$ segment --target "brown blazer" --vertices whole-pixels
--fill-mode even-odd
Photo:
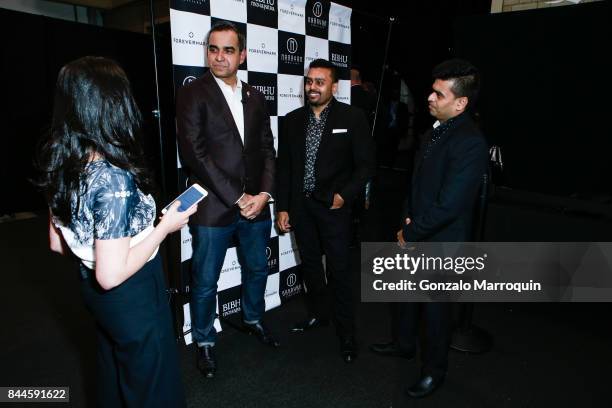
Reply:
[[[242,95],[244,114],[244,146],[233,117],[221,90],[209,71],[200,78],[179,89],[176,102],[177,136],[181,162],[188,173],[191,181],[200,183],[209,193],[208,197],[199,204],[197,213],[191,217],[190,223],[208,226],[225,226],[237,220],[239,216],[239,209],[235,204],[244,192],[254,195],[264,191],[274,196],[275,162],[275,151],[269,116],[266,107],[264,96],[254,88],[242,81]],[[254,221],[270,219],[268,205]]]

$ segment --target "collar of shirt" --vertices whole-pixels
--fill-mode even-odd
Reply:
[[[440,126],[444,126],[439,130],[450,127],[453,123],[462,121],[466,114],[466,112],[463,112],[449,119],[443,123],[438,120],[436,120],[435,124],[434,122],[431,128],[436,129]]]
[[[332,98],[325,108],[323,109],[319,115],[319,120],[326,118],[329,112],[331,107],[335,100],[336,99],[332,97]],[[317,119],[312,107],[308,104],[307,106],[309,107],[308,111],[309,113],[309,117],[316,119]]]
[[[242,100],[242,82],[238,77],[236,80],[236,84],[235,89],[231,86],[227,84],[221,79],[217,78],[214,74],[212,76],[222,92],[229,107],[243,143],[244,145],[244,116]]]

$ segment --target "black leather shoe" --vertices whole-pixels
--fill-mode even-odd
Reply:
[[[357,348],[356,343],[354,337],[351,336],[347,337],[340,337],[340,353],[345,363],[352,363],[357,357]]]
[[[427,396],[431,394],[443,383],[444,377],[437,379],[429,375],[427,375],[420,378],[418,382],[406,390],[406,392],[410,397],[417,398],[421,398]]]
[[[206,378],[213,378],[215,375],[217,366],[216,361],[214,354],[214,346],[206,345],[202,347],[197,347],[197,367]]]
[[[389,342],[387,343],[382,343],[370,344],[369,349],[374,353],[385,356],[399,357],[404,358],[409,360],[413,360],[416,354],[405,351],[401,349],[393,342]]]
[[[265,344],[276,348],[280,346],[280,342],[275,339],[269,330],[261,320],[260,322],[251,324],[249,323],[243,322],[243,326],[246,331],[250,334],[254,334],[258,340]]]
[[[329,326],[329,320],[315,318],[315,316],[304,321],[301,321],[295,324],[295,326],[289,330],[293,333],[302,333],[309,330],[320,327]]]

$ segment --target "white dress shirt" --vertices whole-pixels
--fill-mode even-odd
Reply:
[[[234,89],[222,80],[218,78],[213,73],[213,77],[220,88],[230,109],[235,123],[238,129],[242,141],[244,146],[244,115],[242,99],[242,82],[238,77],[236,80],[236,85]],[[241,200],[244,195],[243,193],[240,198],[236,201],[236,205]],[[271,199],[271,194],[267,192],[263,192],[268,195],[269,199]]]
[[[228,105],[235,123],[238,129],[241,139],[244,145],[244,116],[242,98],[242,84],[240,79],[236,78],[236,84],[235,89],[231,86],[227,84],[222,80],[213,75],[213,77],[220,88]]]

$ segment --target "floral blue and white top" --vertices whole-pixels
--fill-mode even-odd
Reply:
[[[98,160],[88,164],[81,178],[82,192],[79,198],[75,193],[71,201],[72,217],[72,225],[63,225],[57,218],[53,217],[53,223],[60,229],[67,244],[75,255],[90,269],[95,269],[95,258],[94,245],[95,239],[105,240],[131,237],[130,247],[134,246],[152,232],[156,211],[155,203],[152,195],[146,195],[138,189],[132,175],[129,171],[121,169],[104,160]],[[156,255],[156,250],[150,259]]]

